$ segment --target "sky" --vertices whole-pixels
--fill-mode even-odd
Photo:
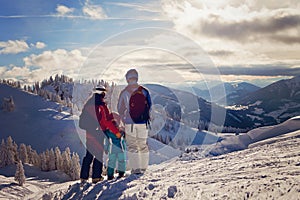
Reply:
[[[19,80],[25,83],[30,83],[42,80],[56,74],[64,74],[78,79],[83,78],[95,78],[118,82],[124,81],[124,75],[129,68],[137,68],[143,82],[178,83],[196,84],[200,82],[217,79],[226,82],[237,82],[246,81],[260,86],[264,86],[278,80],[295,76],[300,74],[300,2],[296,0],[279,1],[271,0],[230,0],[226,1],[220,0],[211,1],[207,0],[155,0],[151,1],[141,0],[128,1],[78,0],[11,0],[0,2],[0,78]]]

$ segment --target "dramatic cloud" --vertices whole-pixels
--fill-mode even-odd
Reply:
[[[85,15],[91,18],[92,19],[103,19],[107,18],[107,16],[104,11],[102,7],[99,5],[93,5],[88,1],[90,0],[86,0],[84,7],[83,6],[82,10],[84,14]]]
[[[23,40],[7,40],[9,41],[5,42],[0,41],[0,54],[17,54],[23,52],[25,52],[29,50],[29,47],[27,43]]]
[[[274,34],[281,33],[290,29],[298,29],[300,26],[300,15],[279,16],[275,15],[271,15],[264,18],[258,17],[260,18],[255,18],[251,19],[243,20],[237,22],[231,21],[233,22],[223,20],[219,17],[212,17],[212,19],[202,23],[201,25],[193,27],[191,30],[195,33],[201,33],[211,37],[224,38],[232,40],[237,40],[245,42],[246,41],[254,41],[262,36],[271,38],[275,39]],[[290,37],[286,33],[285,37]]]
[[[174,28],[178,32],[191,38],[205,50],[219,68],[220,72],[225,76],[259,76],[263,77],[272,76],[291,76],[299,74],[299,69],[292,66],[299,66],[300,42],[300,2],[296,0],[288,0],[283,2],[270,0],[263,1],[255,0],[248,1],[230,0],[226,1],[192,0],[178,1],[180,0],[161,0],[163,9],[166,16],[173,22]]]
[[[277,37],[282,42],[289,42],[299,35],[300,19],[300,13],[292,9],[284,9],[270,10],[262,9],[259,11],[250,10],[252,5],[239,5],[235,7],[230,4],[222,7],[216,4],[214,8],[211,4],[200,4],[194,1],[178,3],[178,1],[172,1],[168,0],[163,7],[166,13],[173,21],[176,29],[181,32],[196,36],[203,36],[221,39],[220,38],[232,40],[239,42],[251,42],[260,39],[276,39],[274,35],[279,34],[283,35],[285,39],[281,39]],[[298,33],[297,35],[290,35],[292,31]],[[207,6],[211,6],[208,10]]]
[[[56,10],[59,16],[64,16],[73,12],[74,10],[74,8],[70,8],[66,6],[62,5],[57,5],[57,6]]]

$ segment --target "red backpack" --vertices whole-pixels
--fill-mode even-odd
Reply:
[[[138,89],[133,92],[130,98],[129,103],[129,113],[134,123],[148,123],[150,117],[149,116],[150,105],[149,104],[146,96],[144,95],[143,90],[147,91],[144,87],[140,86],[139,85]]]

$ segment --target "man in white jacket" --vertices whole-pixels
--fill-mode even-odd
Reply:
[[[138,84],[138,72],[134,69],[130,69],[125,76],[128,84],[124,90],[120,94],[118,104],[118,111],[124,124],[125,124],[126,140],[128,151],[128,166],[131,170],[131,173],[138,174],[145,172],[148,166],[149,160],[149,152],[147,144],[148,130],[150,128],[149,119],[149,113],[151,106],[151,100],[150,95],[148,90]]]

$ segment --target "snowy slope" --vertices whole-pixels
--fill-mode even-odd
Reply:
[[[50,193],[53,191],[67,190],[68,186],[67,182],[70,181],[69,176],[63,173],[58,171],[46,172],[41,172],[38,168],[25,164],[24,167],[26,178],[26,182],[23,187],[19,186],[14,180],[14,174],[17,166],[8,166],[4,168],[1,168],[0,173],[0,199],[42,199],[42,196],[46,193]]]
[[[39,152],[45,151],[47,149],[58,147],[63,151],[66,147],[70,147],[71,151],[77,152],[82,160],[86,150],[82,144],[85,138],[85,132],[77,127],[77,129],[74,120],[77,124],[78,116],[72,116],[67,112],[58,112],[60,105],[56,103],[44,100],[40,97],[0,83],[0,100],[6,97],[12,96],[14,100],[16,107],[15,111],[11,112],[6,112],[0,109],[0,139],[5,139],[9,136],[12,136],[13,140],[18,144],[23,143],[30,146]],[[149,146],[151,152],[151,158],[157,158],[155,159],[150,159],[150,164],[164,161],[180,154],[178,150],[173,149],[172,147],[168,147],[160,149],[156,146],[166,146],[161,143],[152,141]],[[89,85],[80,87],[80,90],[91,91],[86,89],[91,86]],[[158,148],[160,152],[155,152]],[[165,154],[162,150],[166,150]],[[82,101],[77,102],[83,102],[83,98]]]
[[[215,145],[210,152],[211,155],[218,155],[238,150],[246,149],[249,145],[258,142],[271,138],[272,138],[288,133],[295,131],[300,130],[300,116],[298,116],[290,119],[280,124],[272,126],[261,127],[256,129],[251,130],[245,134],[241,134],[236,136],[226,137],[220,142]]]
[[[80,142],[78,135],[76,131],[72,117],[69,112],[59,112],[61,106],[58,104],[53,102],[47,101],[36,95],[30,94],[21,90],[2,84],[0,84],[0,102],[5,97],[13,96],[13,97],[16,108],[13,112],[6,112],[0,109],[0,139],[5,139],[9,136],[11,136],[17,144],[23,143],[33,146],[31,147],[39,152],[58,146],[63,150],[69,146],[71,150],[77,152],[82,155],[83,151],[83,147]]]
[[[186,161],[174,160],[157,165],[152,165],[144,175],[140,176],[133,175],[119,180],[109,181],[104,181],[94,185],[89,183],[81,189],[78,182],[79,181],[67,182],[63,185],[59,183],[47,182],[40,183],[28,181],[25,185],[25,189],[13,184],[11,178],[1,177],[4,182],[0,184],[1,189],[0,197],[6,198],[17,199],[18,191],[27,191],[28,196],[23,199],[35,196],[30,192],[40,191],[36,186],[43,187],[41,184],[49,185],[45,189],[44,193],[60,196],[63,199],[100,199],[168,199],[173,197],[175,199],[244,199],[298,199],[300,192],[299,184],[300,182],[299,170],[300,162],[300,130],[286,134],[284,138],[280,137],[274,137],[272,143],[258,145],[245,150],[219,156]],[[38,192],[36,197],[42,195]]]
[[[57,199],[151,199],[202,199],[288,199],[293,200],[299,199],[300,191],[299,182],[300,184],[300,139],[299,116],[288,121],[287,124],[291,130],[278,132],[275,128],[272,135],[269,131],[268,138],[262,141],[257,141],[244,150],[213,157],[197,158],[186,155],[187,159],[175,159],[156,165],[151,165],[143,176],[133,175],[117,180],[109,181],[105,181],[95,184],[88,184],[81,188],[78,181],[68,181],[64,183],[60,183],[60,181],[67,181],[50,174],[50,180],[45,180],[42,176],[37,174],[35,178],[29,176],[24,187],[19,187],[14,183],[13,178],[0,175],[1,180],[0,187],[0,198],[7,199],[39,199],[46,194],[50,197],[60,197]],[[7,175],[14,170],[6,168],[4,173]],[[260,132],[259,136],[267,132]],[[31,171],[26,168],[25,171]],[[267,130],[271,130],[270,126]]]

